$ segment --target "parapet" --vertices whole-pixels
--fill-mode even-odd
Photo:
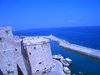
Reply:
[[[49,41],[49,40],[45,38],[40,36],[41,37],[38,36],[36,37],[27,37],[23,39],[23,42],[26,46],[27,45],[39,44],[48,43]]]

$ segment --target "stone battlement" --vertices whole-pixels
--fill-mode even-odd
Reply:
[[[27,37],[23,39],[23,43],[28,45],[37,44],[41,44],[49,42],[49,40],[45,38],[37,36],[38,37]]]

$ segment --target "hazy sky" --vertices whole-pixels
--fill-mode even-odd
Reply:
[[[13,26],[14,29],[24,29],[37,28],[54,27],[59,27],[76,26],[96,26],[96,25],[100,26],[100,0],[0,0],[0,26],[5,26],[10,25],[8,26]]]

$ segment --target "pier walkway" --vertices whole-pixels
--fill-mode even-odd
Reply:
[[[94,58],[100,60],[100,50],[89,48],[82,46],[70,43],[62,39],[56,37],[52,35],[48,36],[45,37],[49,39],[50,39],[60,44],[59,45],[59,46],[65,48],[65,49],[73,51],[77,53],[82,54],[86,56],[88,56],[92,58]]]

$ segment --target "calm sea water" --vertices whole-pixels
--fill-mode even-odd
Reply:
[[[31,36],[35,36],[50,35],[51,33],[56,36],[63,39],[75,44],[77,44],[88,47],[96,49],[100,49],[100,27],[95,26],[93,27],[75,27],[61,28],[41,29],[32,29],[28,30],[16,31],[12,32],[16,35],[22,35]],[[80,72],[82,72],[83,74],[84,75],[100,75],[100,61],[84,56],[70,51],[68,50],[66,50],[62,48],[60,48],[58,44],[54,42],[51,42],[52,55],[53,54],[60,54],[66,58],[67,57],[71,58],[73,60],[72,65],[72,67],[70,68],[72,72],[72,75],[74,74],[79,75],[83,75],[78,73]]]

